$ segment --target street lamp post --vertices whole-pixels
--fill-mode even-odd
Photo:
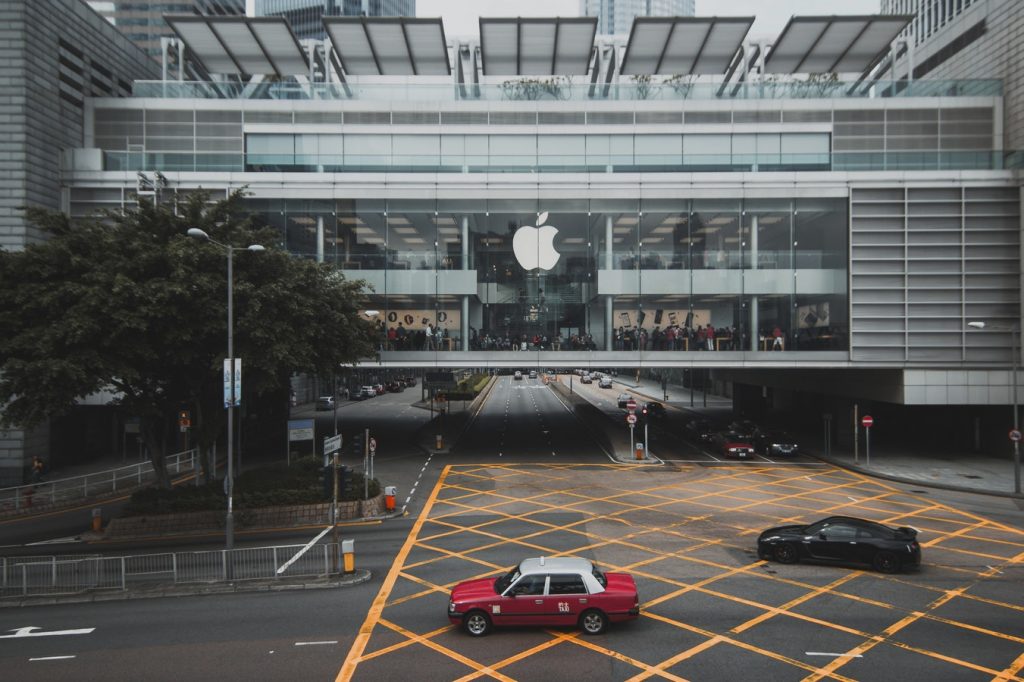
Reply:
[[[238,251],[262,252],[266,250],[262,245],[254,244],[244,248],[232,246],[215,241],[201,228],[189,228],[186,234],[190,237],[212,243],[225,249],[227,256],[227,353],[230,370],[230,387],[227,408],[227,467],[225,489],[227,500],[227,507],[225,523],[226,549],[231,550],[234,545],[233,499],[234,458],[233,447],[234,443],[233,414],[237,399],[235,392],[235,362],[233,344],[233,252]]]
[[[1014,326],[1008,329],[1011,333],[1012,359],[1012,390],[1013,412],[1013,428],[1015,432],[1019,431],[1018,406],[1018,342],[1019,326]],[[1017,496],[1021,494],[1021,465],[1019,439],[1013,439],[1014,492]],[[988,327],[984,321],[971,321],[966,324],[972,328],[982,330]]]

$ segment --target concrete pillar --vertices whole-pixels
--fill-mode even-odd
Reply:
[[[461,335],[460,346],[461,350],[466,351],[470,350],[470,318],[469,320],[470,298],[468,294],[461,297],[461,310],[460,331]]]
[[[613,218],[610,214],[605,217],[605,269],[610,270],[614,269],[613,237]],[[604,350],[613,350],[613,295],[606,295],[605,300],[605,337]]]
[[[751,219],[750,251],[751,259],[751,263],[750,268],[754,270],[758,269],[758,247],[758,224],[759,216],[754,214]]]
[[[759,328],[759,300],[757,296],[751,296],[750,301],[750,316],[749,320],[750,338],[750,345],[748,350],[756,351],[760,349]]]
[[[462,270],[470,270],[469,256],[470,252],[469,227],[469,216],[463,216],[461,220],[461,252]]]
[[[324,221],[323,216],[318,216],[316,226],[316,258],[318,263],[323,263],[325,259],[325,248]]]

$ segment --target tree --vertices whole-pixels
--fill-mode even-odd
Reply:
[[[221,392],[222,361],[226,354],[226,253],[223,248],[186,237],[187,228],[200,227],[215,241],[242,248],[234,257],[235,354],[244,360],[243,398],[281,389],[292,371],[325,373],[372,353],[372,326],[358,315],[364,299],[363,281],[349,281],[330,266],[292,257],[280,247],[281,235],[271,228],[255,228],[243,209],[245,191],[239,190],[216,202],[200,191],[173,205],[141,202],[138,208],[73,223],[66,215],[28,208],[26,217],[51,237],[20,252],[0,252],[0,400],[3,423],[30,426],[67,411],[82,397],[105,389],[115,396],[113,402],[140,419],[140,432],[162,487],[170,486],[164,459],[179,407],[192,406],[200,442],[213,443],[225,421]],[[265,253],[249,253],[243,249],[254,242],[268,247]]]

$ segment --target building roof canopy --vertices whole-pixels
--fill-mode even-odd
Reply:
[[[621,73],[627,75],[721,74],[728,68],[754,21],[754,17],[637,17],[634,21],[626,48]]]
[[[266,17],[167,15],[165,20],[186,45],[193,56],[201,62],[208,72],[220,74],[273,74],[280,77],[294,75],[309,74],[309,65],[304,52],[288,23],[283,17]]]
[[[483,75],[489,76],[528,75],[585,75],[588,71],[597,28],[597,17],[547,18],[484,18],[479,19]]]
[[[792,17],[768,54],[765,63],[766,72],[781,74],[804,73],[861,73],[871,68],[889,48],[890,44],[914,17],[908,15],[870,15],[866,16],[812,16]]]
[[[332,47],[347,75],[449,75],[451,71],[443,25],[440,18],[384,17],[324,17],[323,22],[332,43]]]

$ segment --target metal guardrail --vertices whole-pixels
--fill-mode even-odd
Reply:
[[[113,493],[138,486],[154,478],[153,465],[148,461],[84,475],[0,489],[0,511],[19,511],[35,506],[68,504]],[[194,471],[198,462],[196,448],[166,456],[166,470],[173,475]]]
[[[296,558],[305,545],[294,545],[125,556],[45,556],[0,558],[0,597],[46,596],[78,593],[93,590],[123,591],[173,585],[252,580],[272,580],[300,577],[318,577],[330,574],[339,547],[335,542],[311,547]]]

